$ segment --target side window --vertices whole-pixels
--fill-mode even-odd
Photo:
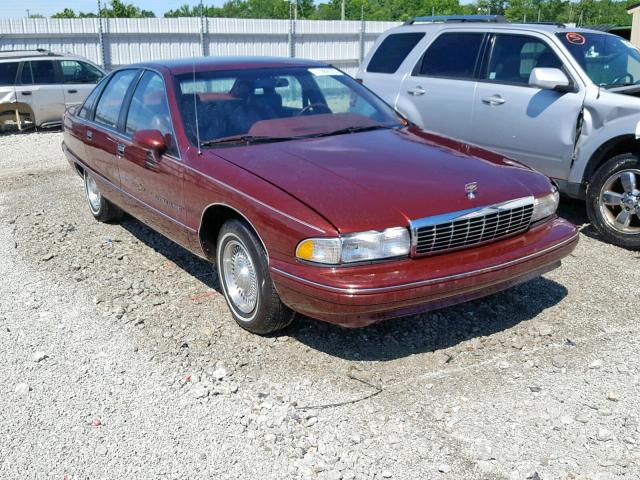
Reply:
[[[113,128],[117,128],[118,119],[121,107],[128,89],[131,83],[138,73],[138,70],[124,70],[115,73],[104,90],[102,95],[99,100],[96,108],[94,120],[97,122]]]
[[[425,33],[417,32],[407,33],[392,34],[386,37],[381,43],[371,59],[367,67],[367,72],[380,73],[386,73],[388,74],[395,73],[401,64],[417,44],[424,36]]]
[[[536,67],[549,68],[562,68],[562,62],[548,45],[542,40],[532,37],[520,35],[496,35],[485,80],[520,85],[528,85],[531,70]]]
[[[275,93],[282,99],[282,106],[289,108],[299,109],[303,108],[303,100],[302,87],[299,80],[294,76],[283,76],[278,78],[275,89]]]
[[[55,65],[53,61],[45,60],[40,60],[38,61],[33,61],[29,62],[31,67],[32,74],[33,80],[33,84],[38,85],[49,85],[58,83],[56,76],[55,69]]]
[[[137,86],[131,101],[127,117],[126,126],[126,133],[132,134],[139,130],[150,129],[158,130],[163,134],[167,148],[167,152],[171,154],[175,154],[177,150],[176,148],[166,91],[163,79],[159,74],[153,72],[147,71]]]
[[[0,86],[13,86],[15,82],[18,68],[19,64],[18,62],[9,62],[5,63],[0,63]]]
[[[76,84],[97,83],[103,76],[102,72],[94,66],[82,61],[72,60],[63,60],[59,62],[60,64],[64,83]]]
[[[78,114],[82,118],[88,118],[91,108],[95,102],[101,90],[100,86],[96,86],[91,92],[85,100]]]
[[[33,83],[33,77],[31,65],[31,62],[24,62],[21,74],[20,83],[23,85],[32,85]]]
[[[443,77],[461,79],[468,79],[473,78],[484,35],[484,33],[450,33],[440,35],[428,48],[423,57],[419,70],[419,74],[425,76]]]

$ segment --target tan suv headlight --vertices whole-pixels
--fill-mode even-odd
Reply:
[[[409,229],[402,227],[395,227],[380,231],[371,231],[346,235],[341,237],[329,238],[313,238],[304,240],[297,245],[296,252],[296,258],[303,260],[318,263],[335,265],[343,263],[352,263],[404,256],[408,255],[410,251],[410,238]]]
[[[534,203],[534,208],[531,220],[531,222],[535,222],[539,220],[543,219],[552,215],[556,212],[559,202],[559,194],[556,188],[554,186],[553,192],[545,196],[535,198]]]

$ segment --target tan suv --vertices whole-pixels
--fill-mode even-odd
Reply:
[[[81,104],[97,83],[106,73],[102,69],[85,58],[53,53],[45,50],[0,51],[0,132],[14,128],[45,127],[60,125],[65,108]]]

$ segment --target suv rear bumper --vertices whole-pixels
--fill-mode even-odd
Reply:
[[[311,317],[348,327],[360,327],[383,320],[437,309],[489,295],[534,278],[559,266],[560,260],[574,249],[578,241],[577,229],[565,220],[555,218],[518,236],[480,247],[431,257],[401,260],[368,265],[334,268],[297,264],[286,264],[272,259],[270,266],[272,277],[282,301],[296,311]]]

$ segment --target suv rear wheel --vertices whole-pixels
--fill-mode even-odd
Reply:
[[[633,154],[627,153],[613,157],[605,163],[597,170],[590,183],[587,192],[587,210],[590,220],[607,241],[616,245],[636,250],[640,249],[640,156]]]

